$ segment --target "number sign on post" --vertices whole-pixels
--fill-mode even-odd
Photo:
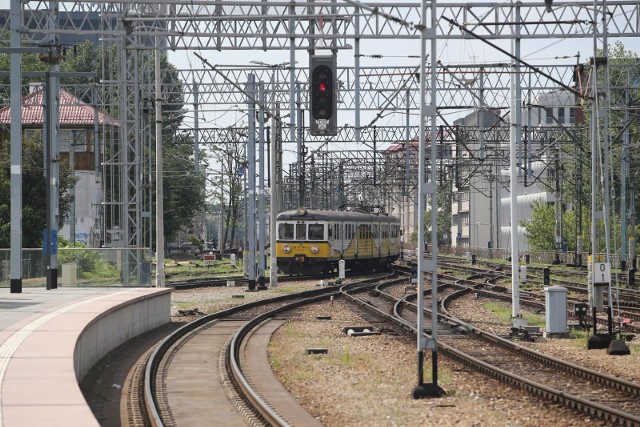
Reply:
[[[606,262],[597,262],[593,264],[593,281],[594,285],[607,285],[611,283],[611,278],[610,263]]]

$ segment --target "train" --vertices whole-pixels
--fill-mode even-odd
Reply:
[[[387,268],[401,255],[401,231],[399,218],[381,213],[369,213],[353,210],[338,211],[334,210],[300,208],[279,213],[276,219],[277,238],[276,245],[277,267],[283,273],[289,275],[312,275],[327,274],[337,271],[339,261],[344,259],[346,269],[353,270]]]

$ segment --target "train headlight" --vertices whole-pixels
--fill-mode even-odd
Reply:
[[[290,253],[291,252],[291,248],[288,244],[284,244],[282,247],[283,252],[286,254]]]
[[[317,245],[311,245],[310,248],[311,253],[316,254],[319,252],[319,246]]]

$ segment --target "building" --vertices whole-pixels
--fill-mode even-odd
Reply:
[[[103,135],[102,128],[107,125],[112,129],[117,128],[117,122],[61,88],[59,95],[59,160],[69,165],[74,175],[79,178],[73,190],[75,194],[75,202],[71,207],[70,216],[59,234],[72,241],[81,242],[90,247],[99,247],[104,239],[102,232],[103,214],[102,210],[103,194],[100,167],[100,139]],[[44,115],[43,85],[32,85],[29,94],[22,99],[22,127],[24,136],[37,132],[42,135]],[[1,138],[9,139],[11,120],[11,108],[8,106],[0,109],[0,122],[4,128]]]
[[[511,245],[511,222],[510,167],[508,163],[510,151],[508,119],[502,119],[498,111],[478,110],[454,122],[456,133],[456,176],[453,187],[454,199],[452,206],[452,223],[451,227],[452,245],[459,248],[494,249],[509,249]],[[558,178],[559,145],[567,133],[558,130],[563,127],[567,128],[582,120],[582,112],[575,104],[574,96],[566,91],[552,91],[538,94],[536,102],[524,106],[522,129],[525,136],[517,150],[517,173],[518,179],[516,184],[518,221],[518,243],[520,251],[530,250],[525,234],[525,228],[519,224],[531,217],[533,202],[538,201],[555,205],[557,198],[555,182]],[[563,246],[558,225],[556,240],[558,250]]]
[[[500,165],[503,161],[505,147],[502,141],[494,135],[504,135],[499,131],[503,126],[500,112],[492,110],[478,110],[454,122],[454,130],[455,146],[454,151],[455,169],[452,189],[453,193],[451,231],[451,242],[453,247],[462,248],[497,248],[506,247],[505,242],[500,239],[499,226],[502,220],[496,201],[500,200],[505,192],[503,180],[498,172]]]

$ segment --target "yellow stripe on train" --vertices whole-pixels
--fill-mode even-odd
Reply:
[[[276,254],[278,258],[292,258],[299,254],[309,258],[328,258],[330,255],[330,247],[328,243],[324,242],[283,242],[285,243],[278,242],[276,246]]]

